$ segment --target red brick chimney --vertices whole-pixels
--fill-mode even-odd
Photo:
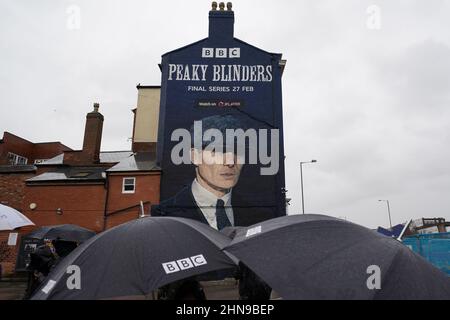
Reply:
[[[64,151],[64,159],[63,163],[66,165],[89,165],[98,164],[100,161],[100,151],[102,136],[102,131],[104,118],[102,114],[98,112],[99,107],[99,103],[94,103],[94,110],[86,115],[86,121],[83,146],[83,149],[79,151]]]
[[[100,157],[99,159],[102,136],[102,131],[104,118],[102,114],[98,112],[99,107],[99,103],[94,103],[94,110],[86,115],[86,121],[84,138],[83,147],[83,153],[86,158],[94,163],[99,163]]]

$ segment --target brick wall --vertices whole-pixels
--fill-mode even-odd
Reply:
[[[38,143],[34,145],[33,153],[32,157],[33,161],[37,159],[49,159],[61,154],[65,151],[69,151],[72,150],[68,147],[58,142],[51,142],[47,143]]]
[[[27,164],[33,164],[36,159],[49,159],[54,157],[66,151],[71,150],[70,148],[64,145],[59,142],[37,143],[33,143],[27,140],[12,134],[8,132],[4,132],[2,144],[1,142],[0,147],[0,165],[8,165],[8,153],[11,152],[16,154],[27,158],[28,160]]]
[[[119,213],[108,216],[106,222],[106,229],[110,229],[121,224],[128,222],[132,220],[138,219],[140,215],[140,207],[134,207],[130,209]],[[148,212],[149,205],[145,205],[144,208],[145,211],[143,212]]]
[[[75,224],[92,230],[96,232],[101,232],[103,228],[106,191],[104,184],[94,184],[90,185],[84,184],[77,184],[69,185],[66,184],[62,185],[51,185],[47,186],[41,185],[27,185],[24,201],[25,210],[24,214],[38,226],[65,224]],[[35,210],[31,210],[28,205],[34,202],[37,206]],[[58,207],[62,209],[62,214],[58,216],[57,211]]]
[[[153,204],[159,203],[160,187],[160,174],[159,173],[138,173],[120,174],[108,175],[108,200],[107,213],[139,204],[142,201],[149,201]],[[130,194],[126,193],[122,193],[123,178],[130,178],[132,177],[136,178],[135,192]]]
[[[134,142],[133,140],[132,147],[133,152],[151,152],[155,154],[156,154],[157,144],[154,142]]]
[[[144,205],[144,214],[149,214],[150,205],[159,203],[160,187],[160,172],[144,173],[134,173],[126,174],[117,174],[109,175],[108,180],[108,197],[107,212],[108,216],[106,225],[107,229],[137,218],[140,213],[140,208],[137,207],[110,215],[111,213],[130,207],[136,206],[140,204],[140,201],[147,202],[149,203]],[[122,193],[123,178],[136,177],[135,193],[127,194]]]
[[[5,275],[14,271],[20,240],[20,235],[24,235],[41,226],[64,224],[75,224],[92,230],[98,233],[103,231],[104,226],[108,229],[118,225],[138,218],[140,211],[139,204],[141,200],[149,203],[145,205],[145,214],[149,213],[150,204],[159,204],[160,172],[150,173],[118,174],[109,176],[108,185],[109,191],[107,213],[120,212],[110,216],[105,220],[104,215],[106,196],[106,188],[104,184],[94,184],[26,185],[22,182],[34,174],[17,175],[6,184],[2,182],[0,186],[9,186],[9,191],[18,188],[23,191],[16,193],[14,203],[16,208],[22,211],[37,226],[20,227],[17,247],[9,247],[5,250],[5,257],[0,260]],[[122,182],[124,177],[136,177],[136,190],[134,194],[122,194]],[[5,248],[10,231],[0,233],[0,247]],[[34,211],[29,208],[30,203],[38,205]],[[62,216],[55,213],[58,208],[62,208]],[[51,170],[51,168],[39,168],[43,171]],[[0,175],[0,179],[5,178]]]
[[[83,150],[78,150],[76,151],[70,151],[64,152],[64,164],[66,165],[79,166],[87,165],[91,165],[95,162],[90,158],[88,154],[84,153]]]
[[[0,203],[14,208],[24,213],[25,180],[34,176],[34,173],[12,173],[10,174],[0,174]],[[2,275],[9,275],[14,271],[16,260],[16,256],[19,248],[20,238],[19,238],[16,246],[9,246],[7,245],[9,234],[12,232],[21,232],[19,231],[0,231],[0,263],[2,267]]]
[[[0,149],[0,165],[8,165],[8,151],[24,157],[28,158],[28,164],[32,164],[34,160],[29,158],[32,158],[34,144],[31,142],[14,135],[4,131],[2,146]]]
[[[13,232],[18,232],[16,231],[0,231],[0,262],[2,269],[2,276],[10,274],[14,272],[16,262],[16,258],[19,247],[20,239],[18,239],[16,246],[8,246],[8,242],[9,234]]]
[[[48,225],[71,224],[75,224],[89,229],[98,233],[103,230],[104,218],[104,210],[106,191],[104,184],[98,184],[94,185],[71,185],[49,186],[26,186],[22,204],[24,208],[23,212],[29,219],[35,223],[35,226],[27,226],[14,231],[0,231],[0,253],[4,253],[0,260],[3,275],[9,275],[14,272],[21,236],[25,235],[39,227]],[[10,232],[19,232],[19,238],[16,246],[7,246],[8,237]],[[35,202],[37,206],[36,210],[31,210],[28,205]],[[57,207],[62,209],[62,216],[56,213]]]
[[[14,208],[22,212],[25,209],[23,205],[23,201],[25,192],[25,180],[29,179],[35,175],[34,173],[10,173],[8,174],[0,174],[0,203]]]

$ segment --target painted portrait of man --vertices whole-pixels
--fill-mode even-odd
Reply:
[[[242,139],[227,139],[227,129],[246,131],[245,121],[235,115],[227,114],[207,117],[200,120],[204,133],[213,130],[215,134],[206,137],[197,137],[192,125],[191,130],[191,137],[190,160],[195,169],[195,174],[192,178],[192,182],[183,188],[174,196],[164,201],[159,205],[152,207],[152,216],[173,216],[194,219],[208,224],[212,227],[219,230],[229,226],[247,226],[270,218],[272,213],[262,208],[255,213],[255,208],[249,205],[247,201],[233,190],[239,182],[243,168],[245,156],[238,150],[248,150],[250,146]]]

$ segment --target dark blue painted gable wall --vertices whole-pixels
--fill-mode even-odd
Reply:
[[[161,201],[176,194],[182,186],[190,184],[195,176],[193,165],[173,165],[170,158],[172,147],[178,143],[169,141],[173,130],[180,128],[190,128],[194,120],[198,120],[210,115],[230,113],[246,116],[255,128],[271,129],[276,128],[280,129],[280,167],[277,175],[271,176],[260,176],[261,165],[245,165],[238,184],[233,191],[245,197],[253,207],[263,206],[272,210],[274,216],[285,215],[285,200],[283,191],[285,186],[283,136],[281,76],[280,64],[281,55],[266,52],[233,37],[234,20],[234,13],[230,11],[211,11],[209,18],[209,37],[203,40],[165,54],[162,59],[161,103],[159,125],[158,150],[158,159],[163,172],[161,186]],[[229,82],[212,82],[213,70],[213,65],[272,65],[272,82]],[[169,64],[194,65],[208,65],[207,77],[208,81],[182,81],[169,80]],[[202,58],[202,48],[240,48],[240,58]],[[198,101],[238,101],[245,105],[239,108],[198,107]],[[196,92],[188,91],[188,86],[217,87],[240,87],[239,92]],[[253,92],[243,92],[241,87],[253,87]]]

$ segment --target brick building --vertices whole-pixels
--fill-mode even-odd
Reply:
[[[0,166],[9,165],[31,165],[42,162],[64,152],[72,149],[59,142],[52,142],[34,143],[8,132],[4,132],[3,138],[0,141]]]
[[[83,145],[83,150],[67,151],[60,155],[42,163],[38,167],[43,173],[27,180],[24,213],[38,225],[47,225],[67,223],[76,224],[94,231],[99,232],[129,220],[138,218],[141,213],[141,201],[144,205],[144,212],[148,211],[149,205],[159,202],[159,182],[160,170],[156,165],[154,152],[113,151],[109,152],[100,152],[104,117],[99,111],[99,105],[94,103],[94,111],[87,114]]]
[[[100,152],[97,165],[65,166],[61,156],[51,160],[52,164],[46,163],[41,166],[51,166],[52,169],[26,181],[25,214],[37,225],[52,225],[68,223],[75,224],[99,232],[130,220],[138,218],[141,214],[141,200],[144,206],[144,213],[148,212],[150,204],[159,203],[159,182],[160,172],[150,153],[134,153],[130,151],[118,151],[116,152]]]
[[[99,105],[94,103],[94,110],[87,114],[83,145],[83,150],[76,150],[66,149],[49,159],[35,164],[32,173],[21,176],[24,182],[24,196],[16,202],[20,205],[20,209],[36,226],[24,227],[19,229],[20,236],[25,235],[37,227],[48,225],[75,224],[99,232],[139,217],[143,213],[148,214],[150,210],[150,205],[159,202],[160,169],[156,166],[156,141],[150,141],[141,135],[141,142],[132,144],[132,150],[104,152],[100,152],[104,117],[99,111]],[[14,270],[19,242],[12,255],[10,251],[7,259],[3,258],[2,264],[4,273],[9,273]],[[8,232],[4,232],[3,237],[0,233],[0,246],[6,244]],[[134,111],[135,118],[134,123],[138,114],[148,115],[144,112],[140,112],[139,101],[138,106]],[[133,137],[135,136],[136,124],[133,129]]]
[[[70,148],[59,142],[54,142],[34,143],[8,132],[4,132],[3,138],[0,141],[0,203],[14,208],[24,213],[24,201],[26,185],[26,180],[36,176],[38,170],[37,164],[54,157],[65,151],[70,151]],[[0,263],[2,261],[3,271],[9,272],[13,269],[16,259],[16,247],[7,245],[10,231],[0,231]]]
[[[65,151],[70,151],[71,149],[59,142],[34,143],[22,138],[8,132],[4,132],[3,139],[0,140],[0,203],[14,208],[23,212],[23,199],[24,195],[25,181],[35,175],[37,171],[37,164],[54,157]]]

